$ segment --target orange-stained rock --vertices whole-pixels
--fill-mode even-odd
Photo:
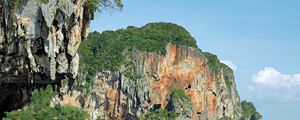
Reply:
[[[85,101],[84,108],[91,113],[91,118],[94,119],[98,116],[105,119],[123,119],[140,116],[150,111],[151,108],[155,105],[160,105],[162,109],[166,107],[170,100],[170,96],[174,90],[179,89],[184,90],[186,95],[189,96],[192,104],[192,116],[186,119],[192,120],[196,119],[207,120],[205,119],[214,120],[226,116],[234,118],[235,120],[240,118],[241,112],[240,114],[239,98],[236,91],[233,74],[231,70],[223,64],[218,73],[212,71],[207,64],[208,60],[200,50],[185,46],[167,45],[167,55],[159,55],[155,53],[150,53],[137,51],[125,52],[126,58],[127,59],[135,63],[135,68],[131,69],[137,75],[141,75],[142,77],[136,80],[131,79],[124,76],[123,72],[129,68],[122,67],[120,71],[107,71],[99,72],[95,79],[93,94],[90,95]],[[229,89],[224,80],[225,76],[226,76],[232,80],[233,84]]]

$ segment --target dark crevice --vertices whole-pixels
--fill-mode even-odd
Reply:
[[[71,90],[73,90],[74,82],[75,84],[75,78],[74,80],[71,76],[68,80],[68,84],[69,88],[68,91]]]
[[[89,11],[89,10],[88,6],[84,6],[83,16],[82,19],[83,17],[82,21],[83,25],[89,25],[91,20],[93,20],[93,13]],[[85,26],[83,26],[83,28],[81,32],[82,36],[81,35],[81,40],[85,40],[84,36],[85,37],[86,37],[85,34],[86,33],[89,31],[87,27]]]
[[[139,107],[141,103],[138,93],[138,90],[136,90],[136,95],[135,93],[136,101],[136,106],[138,109],[138,105]]]
[[[0,83],[0,93],[4,93],[6,94],[1,94],[0,99],[0,118],[1,120],[4,116],[5,118],[5,112],[9,112],[13,110],[20,109],[24,106],[30,102],[31,94],[34,90],[44,88],[49,84],[37,84],[19,83]],[[52,84],[52,88],[53,87],[57,84]]]
[[[150,94],[148,90],[147,95],[148,97],[147,102],[150,103],[152,102],[149,95]]]
[[[73,4],[76,4],[78,0],[74,0]]]
[[[53,31],[54,33],[58,31],[59,27],[58,26],[58,22],[55,18],[52,25],[55,27],[55,31]]]
[[[216,92],[212,91],[211,91],[214,96],[217,96]]]
[[[42,11],[40,8],[39,13],[40,15],[41,13],[41,17],[38,22],[40,23],[40,25],[41,29],[40,27],[41,32],[40,30],[41,36],[41,37],[45,37],[43,36],[47,37],[49,33],[47,32],[49,32],[49,28],[48,27],[45,19],[43,15],[42,16]],[[48,38],[44,38],[42,39],[46,39]]]
[[[223,107],[223,116],[225,116],[225,113],[226,109],[227,108]]]
[[[45,51],[44,44],[45,39],[44,41],[44,39],[40,37],[41,38],[39,38],[35,40],[33,40],[33,45],[31,49],[32,49],[33,54],[39,56],[40,57],[48,55],[47,54]]]
[[[122,79],[120,74],[117,79],[118,81],[118,86],[117,90],[119,94],[118,93],[118,98],[121,99],[122,85]],[[120,106],[121,102],[120,104],[121,100],[117,100],[117,105]]]
[[[157,111],[157,110],[161,109],[161,104],[154,104],[151,110],[153,113],[153,111]]]
[[[189,83],[188,86],[184,89],[191,89],[191,85]]]
[[[4,50],[3,52],[0,48],[0,55],[5,55],[6,53]]]

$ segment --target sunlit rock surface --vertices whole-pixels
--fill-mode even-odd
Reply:
[[[199,50],[185,46],[167,45],[167,53],[165,56],[154,53],[141,52],[136,50],[124,53],[128,60],[132,61],[134,64],[134,68],[129,71],[135,74],[137,79],[132,79],[123,74],[129,69],[124,65],[120,71],[105,71],[99,72],[95,78],[92,91],[87,97],[76,91],[64,96],[65,99],[61,100],[56,99],[56,102],[63,104],[74,104],[87,110],[91,115],[91,119],[95,119],[99,116],[106,119],[122,119],[137,117],[151,111],[155,107],[166,108],[170,101],[172,92],[175,90],[182,89],[189,97],[192,105],[190,106],[188,100],[173,104],[174,108],[182,110],[186,109],[184,113],[180,118],[183,119],[190,119],[213,120],[227,116],[237,120],[241,117],[240,99],[237,93],[233,73],[231,69],[225,65],[220,68],[219,72],[213,72],[209,67],[207,63],[207,59]],[[231,85],[226,85],[225,78],[231,81]],[[186,106],[192,107],[187,109]]]
[[[42,3],[38,0],[20,0],[20,4],[13,4],[11,0],[0,0],[0,81],[0,92],[6,94],[1,94],[0,99],[0,109],[11,109],[22,105],[27,99],[30,92],[34,87],[45,84],[57,84],[63,79],[69,79],[70,81],[74,81],[78,73],[79,57],[77,53],[77,50],[81,41],[87,37],[91,15],[86,6],[86,0],[50,0],[46,3]]]

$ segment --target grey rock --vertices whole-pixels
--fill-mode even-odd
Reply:
[[[167,108],[168,110],[173,112],[177,114],[178,116],[177,115],[177,120],[182,120],[191,119],[193,114],[193,106],[190,99],[188,97],[184,96],[175,96],[174,93],[172,93],[170,99],[169,104],[168,102]]]
[[[36,0],[30,0],[22,1],[20,5],[13,7],[11,1],[7,0],[0,0],[0,12],[4,15],[0,17],[4,22],[0,22],[0,52],[3,59],[0,65],[1,71],[2,71],[8,66],[12,66],[11,70],[18,68],[17,74],[28,75],[28,77],[39,78],[43,78],[43,80],[37,79],[33,80],[33,82],[45,83],[57,80],[57,74],[66,74],[71,73],[72,79],[74,79],[77,75],[79,56],[76,54],[81,40],[85,38],[87,34],[82,34],[85,29],[89,29],[89,22],[82,22],[85,21],[89,21],[90,19],[87,15],[84,19],[83,14],[90,14],[85,7],[85,0],[71,1],[65,1],[51,0],[47,3],[41,3]],[[16,71],[6,71],[6,72],[0,72],[0,76],[8,78],[12,77],[16,78],[19,76],[14,76],[9,73],[15,73]],[[21,66],[16,65],[5,58],[16,61],[16,63],[22,63]],[[5,83],[7,81],[0,81],[1,83]],[[41,60],[47,60],[44,62]],[[19,82],[25,82],[20,80]]]
[[[80,100],[84,101],[81,107],[90,113],[90,119],[95,120],[99,115],[103,119],[123,119],[128,118],[125,116],[133,116],[138,117],[153,111],[155,107],[160,106],[158,109],[168,109],[178,114],[179,115],[177,119],[183,120],[188,119],[215,120],[227,116],[235,120],[239,120],[241,116],[240,100],[236,90],[233,73],[229,67],[225,66],[222,67],[219,73],[211,73],[207,64],[207,60],[201,52],[193,48],[185,46],[177,46],[175,53],[171,48],[172,44],[167,47],[168,52],[166,56],[162,55],[134,50],[130,52],[126,51],[123,54],[127,60],[135,63],[134,67],[126,68],[124,64],[119,70],[112,71],[110,70],[99,71],[95,76],[92,83],[88,88],[91,92],[89,93],[81,92],[87,96]],[[177,89],[182,89],[191,100],[184,98],[178,99],[174,99],[171,93]],[[124,73],[129,70],[132,75],[140,75],[141,77],[137,79],[134,79]],[[230,79],[232,82],[232,86],[226,86],[225,77]],[[81,81],[85,81],[86,77],[79,77]],[[81,96],[79,96],[68,96],[75,99]],[[81,82],[78,86],[85,84],[87,82]],[[81,91],[84,89],[79,87],[76,90]],[[63,100],[60,103],[69,102]],[[80,74],[84,76],[86,74],[82,73]]]
[[[11,96],[24,96],[24,98],[30,94],[30,90],[23,90],[26,88],[21,85],[30,86],[34,84],[59,84],[61,80],[66,79],[76,80],[78,72],[79,56],[76,52],[81,41],[87,37],[85,32],[89,30],[89,23],[92,13],[87,9],[86,0],[51,0],[47,3],[42,3],[37,0],[21,0],[20,5],[13,5],[11,0],[0,0],[0,79],[0,90],[12,90],[7,96],[1,96],[0,102],[1,103]],[[27,91],[14,94],[16,89],[20,91]],[[18,103],[22,104],[25,103],[21,101]]]
[[[56,60],[58,66],[57,69],[57,73],[62,73],[60,74],[64,73],[67,73],[69,64],[68,65],[68,60],[66,56],[63,54],[58,54],[57,59],[56,58],[57,62]]]
[[[262,115],[260,113],[256,112],[251,116],[250,120],[262,120]]]

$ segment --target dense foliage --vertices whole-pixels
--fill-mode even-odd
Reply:
[[[175,120],[176,116],[177,115],[173,112],[169,112],[168,110],[164,109],[160,109],[160,110],[152,112],[146,114],[139,119],[144,120]]]
[[[151,23],[139,28],[130,26],[125,29],[121,29],[114,31],[105,31],[101,33],[95,32],[90,33],[87,40],[82,43],[79,49],[80,59],[80,68],[82,73],[88,73],[87,77],[92,76],[98,71],[105,70],[119,70],[120,66],[127,63],[124,58],[123,53],[126,50],[130,51],[133,48],[142,51],[155,52],[162,55],[166,54],[166,47],[168,43],[172,43],[178,45],[184,45],[191,46],[196,48],[196,42],[194,38],[182,27],[175,24],[169,23]]]
[[[168,109],[167,106],[166,109],[160,109],[156,111],[153,111],[144,115],[139,119],[144,120],[175,120],[178,116],[178,115],[183,113],[184,115],[184,110],[179,113],[175,113],[177,112]],[[192,104],[190,98],[190,97],[185,94],[184,90],[180,89],[176,89],[178,90],[173,90],[173,93],[172,91],[170,102],[176,102],[188,104]],[[181,104],[181,107],[185,106]],[[188,109],[190,109],[189,107]]]
[[[180,101],[184,99],[190,100],[190,97],[185,94],[184,90],[180,89],[175,90],[173,91],[171,97],[172,95],[172,100],[180,100]]]
[[[242,101],[241,104],[242,109],[242,113],[243,117],[248,118],[250,118],[252,114],[253,115],[256,111],[256,109],[252,102],[244,101]]]
[[[262,119],[262,115],[258,112],[254,112],[256,113],[253,113],[250,119],[251,120],[261,120]]]
[[[123,8],[124,4],[123,6],[122,0],[87,0],[87,5],[89,9],[89,11],[93,12],[100,11],[102,9],[106,8],[115,9],[119,9]],[[13,6],[17,6],[21,4],[22,0],[12,0],[12,4]],[[49,0],[36,0],[40,3],[41,3],[45,4],[49,2]]]
[[[225,116],[219,119],[217,120],[233,120],[231,117]]]
[[[232,69],[230,68],[226,65],[220,62],[220,61],[217,56],[211,53],[207,52],[203,52],[203,54],[204,54],[208,61],[207,62],[209,63],[207,63],[211,71],[212,72],[216,74],[220,73],[220,72],[222,69],[225,70],[223,69],[227,70],[225,71],[230,70],[232,73]],[[224,76],[225,83],[227,88],[230,90],[232,89],[230,89],[233,84],[233,82],[228,76]],[[219,86],[220,82],[221,81],[217,81],[217,85],[218,83],[217,87]]]
[[[75,107],[66,105],[67,106],[63,106],[57,105],[53,108],[48,106],[51,99],[55,94],[55,93],[49,85],[46,89],[42,89],[38,91],[33,92],[33,93],[30,104],[28,106],[21,110],[17,110],[9,112],[6,112],[6,116],[3,120],[35,120],[33,119],[42,120],[52,120],[56,119],[65,120],[75,120],[73,119],[80,120],[84,120],[88,118],[88,114],[85,112]]]
[[[102,10],[100,9],[103,8],[108,8],[112,9],[117,8],[123,8],[124,4],[123,6],[122,0],[87,0],[88,3],[87,4],[88,7],[91,12],[94,12]]]
[[[226,86],[230,91],[232,85],[233,85],[232,79],[231,81],[228,76],[225,76],[225,79],[224,77]]]
[[[221,66],[222,67],[220,62],[217,56],[211,53],[207,52],[203,52],[203,53],[207,59],[208,61],[208,63],[207,63],[209,67],[212,71],[212,72],[217,73],[221,70]]]

